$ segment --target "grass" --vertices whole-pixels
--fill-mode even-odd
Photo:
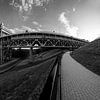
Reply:
[[[6,73],[2,75],[0,75],[0,100],[26,100],[30,99],[37,100],[39,97],[40,93],[41,93],[44,86],[47,78],[51,69],[55,62],[56,58],[55,57],[52,59],[50,59],[41,64],[40,64],[35,67],[33,66],[34,67],[29,67],[19,71],[13,71]]]
[[[1,65],[0,66],[0,71],[5,69],[11,66],[19,61],[21,59],[15,59],[5,64]]]
[[[74,59],[83,65],[85,66],[83,67],[85,67],[89,70],[93,72],[98,75],[100,75],[100,39],[97,39],[84,46],[72,52],[71,55]]]

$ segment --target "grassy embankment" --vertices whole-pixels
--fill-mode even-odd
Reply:
[[[100,75],[100,39],[97,39],[84,46],[79,48],[79,49],[76,50],[71,53],[71,56],[77,61],[81,64],[85,66],[83,67],[85,67],[95,73],[99,75]]]
[[[34,100],[38,100],[40,93],[41,93],[44,86],[46,82],[48,76],[52,67],[54,64],[56,59],[54,58],[49,60],[48,60],[43,63],[40,64],[36,66],[30,67],[24,68],[26,69],[18,70],[14,70],[10,72],[3,74],[5,75],[0,75],[0,100],[32,100],[30,99]]]

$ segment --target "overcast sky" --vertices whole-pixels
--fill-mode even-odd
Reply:
[[[75,37],[87,39],[91,41],[92,40],[100,36],[100,0],[0,0],[0,21],[4,23],[4,25],[8,28],[13,32],[21,32],[26,29],[30,31],[55,31],[60,33],[58,34],[61,34],[70,35]]]

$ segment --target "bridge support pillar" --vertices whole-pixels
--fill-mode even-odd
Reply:
[[[0,39],[0,64],[2,64],[2,57],[3,59],[2,51],[3,53],[2,46],[2,39]],[[0,37],[2,37],[2,24],[0,24]]]
[[[8,59],[6,60],[10,61],[12,58],[12,49],[13,48],[9,47],[8,50],[7,54],[8,53],[7,57],[8,55]]]
[[[11,60],[12,58],[12,48],[5,47],[1,47],[0,45],[0,64],[2,64],[7,62]]]
[[[0,64],[4,63],[3,62],[3,52],[1,44],[0,46]]]
[[[33,57],[33,47],[30,47],[29,56],[31,60]]]

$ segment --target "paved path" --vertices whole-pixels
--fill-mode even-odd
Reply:
[[[68,52],[67,54],[66,52],[66,55],[65,53],[62,59],[61,74],[61,85],[62,89],[61,87],[62,93],[62,100],[100,100],[100,76],[98,76],[95,74],[88,70],[84,67],[78,63],[72,58],[71,57]]]

